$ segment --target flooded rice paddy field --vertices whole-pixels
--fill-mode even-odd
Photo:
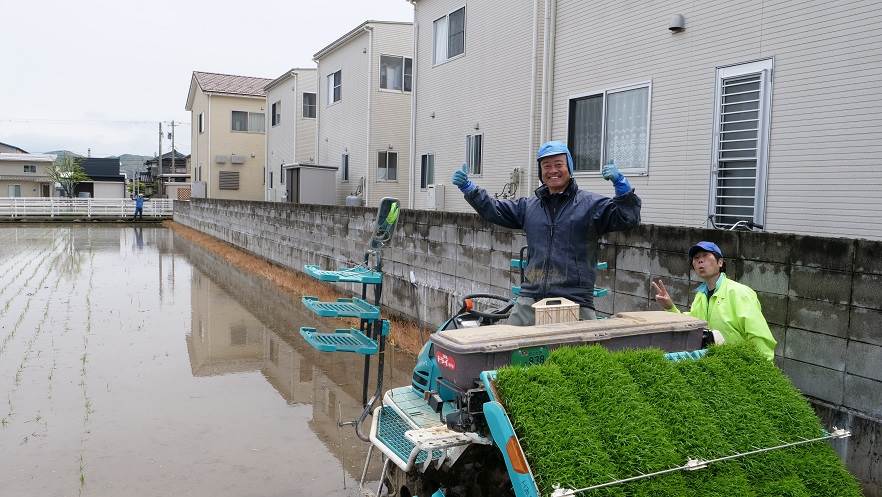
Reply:
[[[67,226],[0,227],[0,496],[288,496],[359,495],[357,483],[367,446],[357,439],[351,427],[337,428],[337,420],[352,420],[360,413],[362,361],[352,354],[321,354],[310,349],[296,332],[301,325],[331,329],[336,323],[311,317],[296,300],[267,281],[239,271],[216,256],[162,228]],[[408,384],[413,363],[411,355],[387,353],[386,386]]]

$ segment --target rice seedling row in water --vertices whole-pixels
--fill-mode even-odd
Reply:
[[[84,406],[83,423],[83,428],[80,440],[80,451],[79,456],[80,474],[79,495],[82,495],[85,485],[85,448],[91,414],[93,413],[92,403],[88,393],[87,382],[87,371],[86,367],[88,360],[88,347],[92,324],[91,320],[92,316],[91,302],[93,287],[93,278],[95,270],[94,261],[94,253],[90,248],[89,255],[89,272],[88,287],[86,291],[85,299],[86,309],[85,323],[83,337],[83,353],[81,359],[81,378],[80,385],[82,390]]]
[[[556,350],[545,364],[528,368],[503,368],[498,372],[497,387],[521,439],[543,495],[549,494],[552,482],[574,489],[590,485],[572,484],[558,475],[582,475],[582,480],[599,483],[683,465],[690,458],[709,459],[800,440],[810,433],[820,436],[821,426],[808,404],[781,373],[747,346],[715,348],[704,360],[667,362],[660,351],[631,351],[611,353],[596,346]],[[713,465],[707,469],[653,478],[610,488],[629,496],[683,495],[708,496],[861,496],[856,483],[824,442],[751,456]],[[598,450],[611,463],[600,472],[578,459],[578,448],[568,457],[557,457],[556,446],[587,435],[596,442],[583,452],[593,458]],[[577,400],[567,410],[585,413],[576,417],[553,415],[566,408],[554,403],[557,397]],[[564,387],[556,386],[562,376]]]
[[[49,310],[51,306],[53,298],[60,284],[60,280],[56,280],[55,284],[50,291],[47,297],[46,304],[39,322],[35,328],[34,334],[28,340],[21,361],[15,373],[13,386],[8,393],[8,400],[10,407],[8,415],[8,420],[14,416],[15,412],[13,408],[13,398],[18,391],[22,381],[23,374],[26,369],[32,353],[34,345],[41,335],[44,329],[49,316]]]
[[[31,305],[33,295],[28,295],[24,308],[19,315],[17,320],[7,334],[0,343],[0,356],[2,356],[11,340],[14,338]],[[37,290],[41,288],[52,271],[46,271],[36,286]],[[28,281],[24,284],[23,288],[26,287],[34,275],[32,274]],[[35,275],[40,266],[35,269]],[[55,258],[60,257],[57,254]],[[5,309],[4,312],[0,314],[5,314]]]

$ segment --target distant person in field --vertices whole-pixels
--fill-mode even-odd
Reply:
[[[138,194],[134,199],[135,203],[135,210],[133,220],[138,219],[143,219],[143,211],[144,199],[142,194]]]
[[[690,248],[689,253],[693,270],[704,282],[699,287],[688,314],[694,317],[708,322],[708,328],[720,332],[726,343],[735,343],[748,342],[769,360],[773,359],[776,342],[763,316],[760,303],[755,292],[750,288],[726,277],[725,264],[721,250],[714,242],[702,241]],[[674,304],[663,282],[660,279],[651,283],[656,293],[655,299],[666,311],[679,313],[680,311]]]

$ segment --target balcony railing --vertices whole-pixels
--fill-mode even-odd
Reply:
[[[90,218],[129,218],[133,216],[135,208],[135,201],[128,198],[80,198],[16,197],[0,197],[0,218],[63,218],[67,217]],[[143,218],[170,218],[173,213],[173,199],[145,199],[143,206]]]

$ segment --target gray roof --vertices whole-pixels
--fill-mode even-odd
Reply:
[[[193,75],[203,92],[210,93],[219,93],[239,95],[257,96],[260,97],[265,96],[264,86],[271,82],[271,79],[254,77],[222,74],[194,71]]]

